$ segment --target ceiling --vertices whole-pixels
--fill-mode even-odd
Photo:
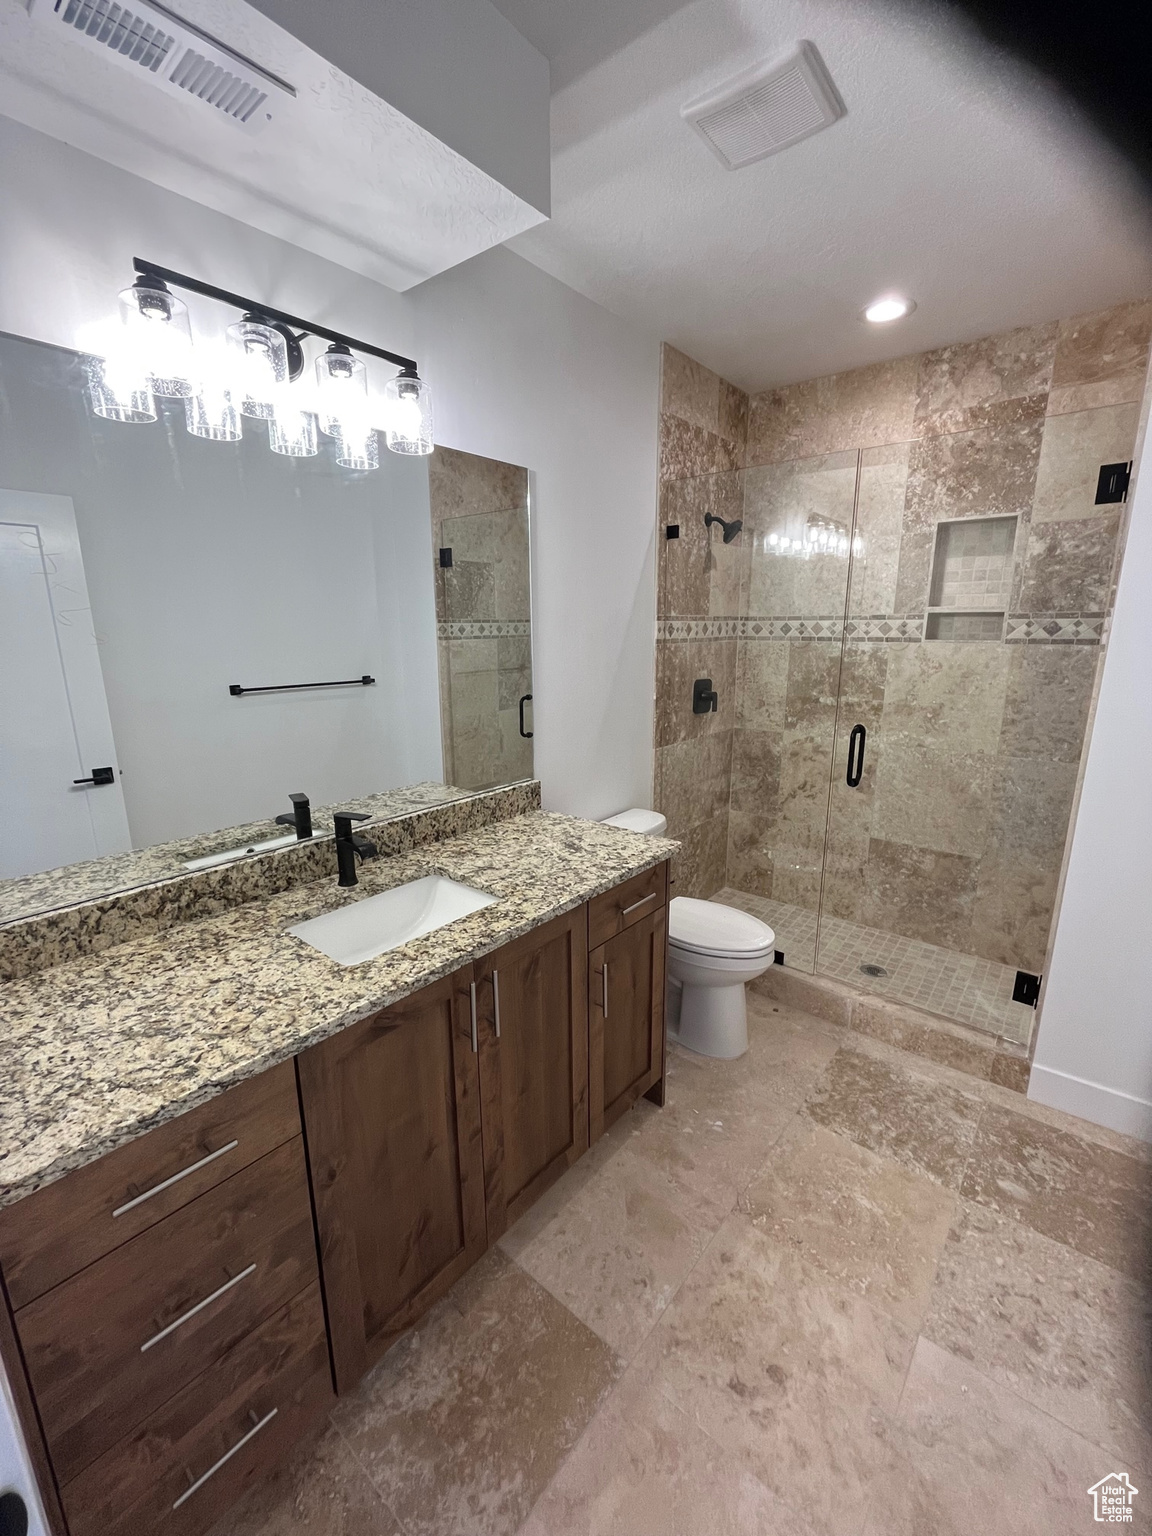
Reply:
[[[273,91],[274,118],[252,134],[203,101],[164,89],[140,66],[122,64],[81,42],[53,17],[52,0],[35,0],[31,12],[21,0],[0,0],[0,100],[4,114],[122,168],[402,292],[543,219],[543,214],[441,139],[242,0],[173,0],[172,10],[292,85],[294,96]]]
[[[1022,67],[991,54],[935,7],[856,0],[496,0],[499,9],[552,63],[553,218],[509,242],[514,250],[605,307],[653,331],[745,388],[756,390],[1152,294],[1152,226],[1142,195],[1119,162],[1061,99]],[[727,172],[679,117],[680,105],[802,37],[816,42],[849,109],[846,117],[826,131],[741,171]],[[859,317],[864,304],[889,289],[909,294],[919,306],[911,316],[887,328],[870,327]]]

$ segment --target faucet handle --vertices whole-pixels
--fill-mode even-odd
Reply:
[[[352,811],[338,811],[333,813],[333,820],[344,820],[348,822],[371,820],[370,813],[360,813]]]

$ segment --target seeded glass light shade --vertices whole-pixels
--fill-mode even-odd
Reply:
[[[384,391],[386,406],[386,441],[389,449],[398,453],[413,455],[428,455],[434,451],[433,425],[431,393],[427,385],[417,377],[407,374],[402,374],[387,382]]]
[[[337,463],[346,468],[364,471],[376,470],[379,466],[379,450],[377,432],[362,414],[358,421],[342,421],[336,434],[336,453]]]
[[[88,394],[94,413],[108,420],[138,424],[148,423],[157,420],[157,408],[146,376],[116,357],[90,356],[87,362]]]
[[[247,318],[228,326],[227,337],[237,381],[236,396],[243,414],[253,418],[271,420],[275,415],[278,392],[287,382],[289,373],[286,341],[275,328]]]
[[[320,425],[327,434],[339,438],[350,417],[362,417],[366,409],[367,395],[367,375],[364,363],[341,344],[333,344],[316,361],[316,374],[320,407]]]
[[[276,401],[275,413],[269,420],[269,446],[273,452],[290,457],[309,457],[318,453],[318,439],[316,417],[311,412],[299,409],[283,398]]]
[[[140,278],[133,286],[122,291],[119,296],[121,317],[124,323],[126,344],[139,367],[147,374],[152,394],[170,398],[189,398],[193,392],[193,358],[191,330],[187,306],[158,280]]]
[[[213,441],[226,442],[240,441],[242,434],[242,417],[228,390],[220,386],[203,383],[194,396],[185,401],[186,428],[190,434]]]

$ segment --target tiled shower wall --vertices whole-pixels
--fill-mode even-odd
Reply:
[[[428,464],[433,539],[442,737],[445,781],[464,789],[479,789],[532,777],[532,742],[519,734],[519,699],[532,692],[528,504],[528,472],[525,468],[438,446]],[[451,566],[440,564],[440,550],[451,550]]]
[[[670,347],[664,353],[655,799],[684,843],[677,892],[708,895],[725,884],[815,911],[822,893],[827,914],[1027,969],[1041,969],[1107,613],[1123,507],[1094,504],[1099,466],[1132,458],[1152,325],[1152,304],[1136,304],[773,390],[751,399]],[[1015,517],[1012,575],[1002,639],[923,639],[936,528],[941,519]],[[858,450],[863,450],[857,529],[864,543],[846,595],[846,563],[836,560],[788,561],[769,553],[764,541],[789,506],[850,513]],[[838,693],[842,733],[856,713],[871,720],[864,782],[847,796],[833,784],[826,868],[824,834]],[[702,527],[706,510],[745,520],[741,537],[728,547]],[[691,684],[711,675],[721,698],[716,715],[691,715]]]

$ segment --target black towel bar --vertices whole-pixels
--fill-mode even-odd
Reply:
[[[270,693],[286,691],[297,691],[306,689],[359,686],[367,686],[375,684],[375,678],[366,674],[358,678],[348,679],[329,682],[320,682],[289,685],[276,685],[253,687],[246,687],[235,684],[229,685],[229,692],[233,697],[253,693]]]

